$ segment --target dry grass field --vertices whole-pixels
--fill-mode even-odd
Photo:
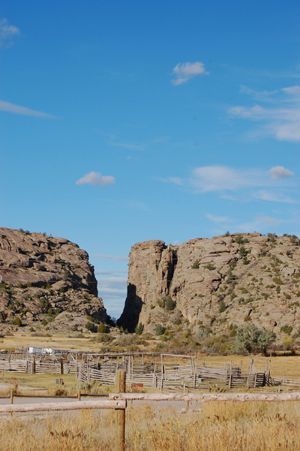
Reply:
[[[89,335],[78,338],[61,335],[57,335],[49,337],[43,336],[36,336],[21,334],[17,334],[13,336],[6,336],[0,339],[0,349],[5,350],[13,350],[28,346],[49,347],[57,349],[62,349],[75,350],[89,352],[101,352],[101,345]],[[253,355],[254,364],[257,369],[265,369],[269,362],[272,376],[284,376],[300,378],[300,356],[279,356],[270,358],[262,356]],[[218,355],[213,355],[197,354],[197,360],[199,364],[204,362],[208,365],[232,362],[232,364],[240,365],[247,370],[251,356],[231,355],[222,356]]]
[[[0,339],[0,349],[5,350],[14,350],[19,348],[31,346],[46,347],[51,347],[57,349],[61,349],[74,350],[95,352],[100,351],[99,343],[96,343],[89,335],[78,338],[74,337],[69,337],[64,335],[46,336],[36,336],[21,334],[21,333],[5,337]]]
[[[209,366],[213,365],[220,366],[230,362],[234,365],[241,366],[246,372],[253,357],[255,367],[258,371],[263,370],[269,365],[272,377],[283,376],[290,378],[300,379],[300,356],[279,356],[270,358],[258,355],[252,356],[230,355],[231,356],[209,355],[197,354],[196,360],[199,365],[205,364]],[[6,336],[0,340],[1,349],[6,350],[14,350],[29,346],[52,347],[58,349],[65,349],[87,351],[94,352],[101,351],[99,344],[92,339],[90,335],[79,338],[58,335],[50,337],[34,336],[22,334],[11,336]],[[4,372],[0,374],[0,383],[15,385],[17,384],[19,392],[23,393],[32,389],[44,391],[40,394],[55,394],[57,390],[62,390],[67,394],[74,395],[77,391],[76,375],[63,375],[64,386],[58,386],[56,383],[57,375],[38,374],[10,373]],[[106,387],[102,387],[101,392],[105,389],[106,392],[111,391]],[[99,392],[99,386],[96,391]],[[4,390],[0,389],[1,393]]]
[[[147,406],[128,408],[126,416],[126,442],[128,451],[171,450],[194,451],[198,450],[215,451],[269,451],[284,450],[295,451],[300,449],[300,403],[295,402],[275,403],[259,403],[255,402],[235,403],[230,402],[224,403],[209,402],[198,407],[198,411],[182,414],[177,410],[152,408]],[[66,414],[62,416],[34,417],[13,417],[0,421],[0,435],[1,451],[14,451],[20,449],[24,451],[47,451],[103,450],[110,451],[115,450],[115,412],[96,412],[87,411],[77,414]]]
[[[292,378],[300,378],[300,356],[286,356],[266,357],[258,355],[250,356],[233,355],[227,356],[221,356],[203,355],[197,357],[197,361],[201,363],[205,362],[205,364],[210,365],[232,362],[233,365],[241,366],[245,370],[248,368],[250,361],[253,357],[254,367],[259,370],[263,370],[269,365],[270,370],[273,377],[278,376],[284,376]]]

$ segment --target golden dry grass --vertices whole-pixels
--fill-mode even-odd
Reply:
[[[31,346],[44,347],[50,347],[58,349],[78,350],[82,351],[91,352],[95,352],[100,351],[100,347],[99,343],[92,342],[90,335],[80,338],[70,337],[63,335],[58,334],[53,336],[48,337],[44,336],[33,336],[20,333],[10,336],[6,336],[0,340],[0,348],[4,350],[14,350],[20,348]]]
[[[194,451],[199,450],[216,451],[272,451],[281,450],[296,451],[300,449],[300,402],[270,403],[235,403],[231,402],[223,403],[210,402],[202,405],[200,411],[182,414],[177,410],[152,408],[147,406],[128,408],[126,416],[126,437],[127,451],[162,451]],[[51,451],[103,450],[112,451],[116,449],[115,439],[116,435],[115,412],[94,412],[86,411],[78,414],[41,418],[22,417],[3,420],[0,424],[0,436],[1,450],[8,451],[22,450]]]
[[[250,361],[253,359],[254,367],[258,370],[264,370],[269,365],[272,377],[283,376],[300,379],[300,356],[286,356],[266,357],[258,355],[252,356],[231,355],[229,356],[217,356],[197,355],[197,363],[202,365],[203,361],[207,366],[212,365],[224,364],[230,362],[234,365],[241,366],[244,370],[248,369]]]

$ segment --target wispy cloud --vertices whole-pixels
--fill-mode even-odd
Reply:
[[[110,185],[115,183],[115,177],[113,176],[107,176],[103,175],[98,172],[92,171],[85,175],[81,178],[76,181],[77,186],[78,185],[84,185],[88,184],[90,185],[99,186]]]
[[[299,202],[288,196],[279,192],[263,191],[257,191],[254,196],[256,199],[268,202],[282,203],[291,204],[295,204]]]
[[[257,186],[258,180],[260,185],[263,183],[263,175],[262,171],[255,169],[237,169],[225,166],[219,166],[215,165],[213,166],[204,166],[195,168],[192,173],[191,182],[192,186],[197,190],[202,192],[223,191],[232,191],[247,187]]]
[[[232,167],[220,165],[212,165],[210,166],[202,166],[194,168],[190,177],[186,178],[176,177],[176,176],[160,178],[161,182],[179,185],[187,185],[189,184],[194,187],[197,191],[203,192],[224,191],[222,192],[239,190],[244,188],[263,187],[274,187],[282,185],[285,179],[292,177],[294,173],[283,166],[275,166],[267,170],[255,168],[245,168],[237,169]]]
[[[230,218],[229,218],[225,216],[221,216],[208,213],[205,216],[208,220],[214,223],[221,224],[226,224],[230,222]]]
[[[114,133],[108,133],[100,130],[100,132],[98,129],[98,132],[104,139],[107,145],[117,148],[122,149],[136,151],[141,151],[144,149],[144,145],[140,143],[133,142],[125,139],[120,138],[118,134]]]
[[[269,175],[270,174],[272,178],[277,179],[282,179],[291,177],[295,174],[294,173],[283,166],[274,166],[276,167],[272,167],[269,171]]]
[[[172,72],[174,77],[171,81],[173,85],[178,86],[186,83],[192,79],[199,76],[208,74],[203,63],[199,61],[191,62],[179,63],[173,68]]]
[[[113,261],[118,262],[123,261],[127,261],[128,259],[128,257],[126,256],[115,255],[109,254],[97,253],[93,255],[93,257],[102,260]]]
[[[12,103],[6,101],[0,100],[0,111],[6,112],[19,115],[35,117],[40,118],[53,119],[57,118],[56,117],[50,114],[32,109],[24,106],[22,106]]]
[[[288,217],[282,218],[270,215],[259,214],[251,218],[247,219],[243,221],[239,218],[234,217],[230,218],[228,217],[224,217],[224,222],[222,215],[218,221],[218,216],[212,215],[211,220],[209,214],[204,216],[213,223],[215,227],[212,224],[213,230],[210,231],[216,235],[221,235],[228,231],[232,233],[236,233],[240,232],[247,233],[259,232],[261,233],[276,232],[278,233],[283,226],[287,225],[298,224],[299,220],[291,215]]]
[[[240,232],[253,232],[258,231],[262,232],[267,231],[269,232],[272,229],[282,224],[284,221],[281,219],[266,215],[264,216],[257,216],[252,220],[248,222],[242,223],[235,226],[235,231]]]
[[[108,310],[108,313],[114,317],[119,317],[123,309],[124,305],[124,301],[126,297],[127,291],[127,272],[118,270],[114,271],[103,271],[99,270],[101,271],[96,271],[96,275],[98,282],[99,295],[104,298],[105,305]]]
[[[294,85],[281,88],[277,90],[260,92],[244,87],[243,92],[252,96],[261,102],[251,106],[234,106],[229,109],[229,113],[233,116],[243,119],[249,120],[261,124],[257,134],[264,136],[271,136],[277,140],[281,141],[300,142],[300,85]]]
[[[0,47],[8,47],[12,45],[14,38],[18,36],[20,33],[20,31],[18,27],[9,23],[6,18],[0,18]]]
[[[184,183],[184,179],[183,179],[179,177],[174,176],[170,176],[168,177],[164,177],[159,179],[160,181],[164,183],[173,184],[178,186],[182,186]]]
[[[269,169],[251,168],[236,168],[220,165],[213,165],[209,166],[202,166],[194,168],[189,177],[167,177],[158,179],[162,182],[180,186],[192,189],[195,193],[216,193],[222,198],[231,201],[240,201],[247,202],[255,200],[280,203],[294,204],[299,203],[290,196],[298,182],[290,180],[295,177],[294,172],[283,166],[274,166]],[[221,222],[221,219],[229,219],[210,215],[206,215],[207,219],[214,222]]]

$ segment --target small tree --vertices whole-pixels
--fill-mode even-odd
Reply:
[[[108,333],[109,331],[109,329],[107,325],[103,323],[100,323],[98,326],[98,333]]]
[[[15,317],[12,322],[13,324],[19,327],[20,327],[24,324],[22,324],[22,319],[21,321],[20,317]]]
[[[259,353],[261,352],[265,354],[268,347],[276,340],[276,335],[271,331],[266,330],[265,328],[260,329],[252,323],[248,325],[237,330],[236,339],[236,349],[238,352]]]
[[[225,311],[226,311],[227,307],[224,301],[222,299],[219,304],[219,312],[221,313]]]
[[[96,333],[97,331],[97,325],[91,322],[87,322],[85,327],[91,332]]]
[[[163,335],[165,333],[166,329],[165,327],[160,324],[157,324],[155,327],[155,334],[158,335]]]
[[[140,323],[136,326],[135,331],[135,333],[139,335],[141,335],[143,333],[144,329],[144,325],[141,323]]]
[[[175,309],[176,307],[176,301],[174,301],[171,297],[167,297],[166,299],[165,297],[165,309],[169,311],[171,311]]]

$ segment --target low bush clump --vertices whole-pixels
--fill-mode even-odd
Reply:
[[[238,328],[236,336],[236,351],[244,353],[254,353],[261,352],[265,354],[268,347],[276,340],[276,335],[271,331],[269,331],[264,328],[260,329],[252,323],[248,325],[243,327]]]

